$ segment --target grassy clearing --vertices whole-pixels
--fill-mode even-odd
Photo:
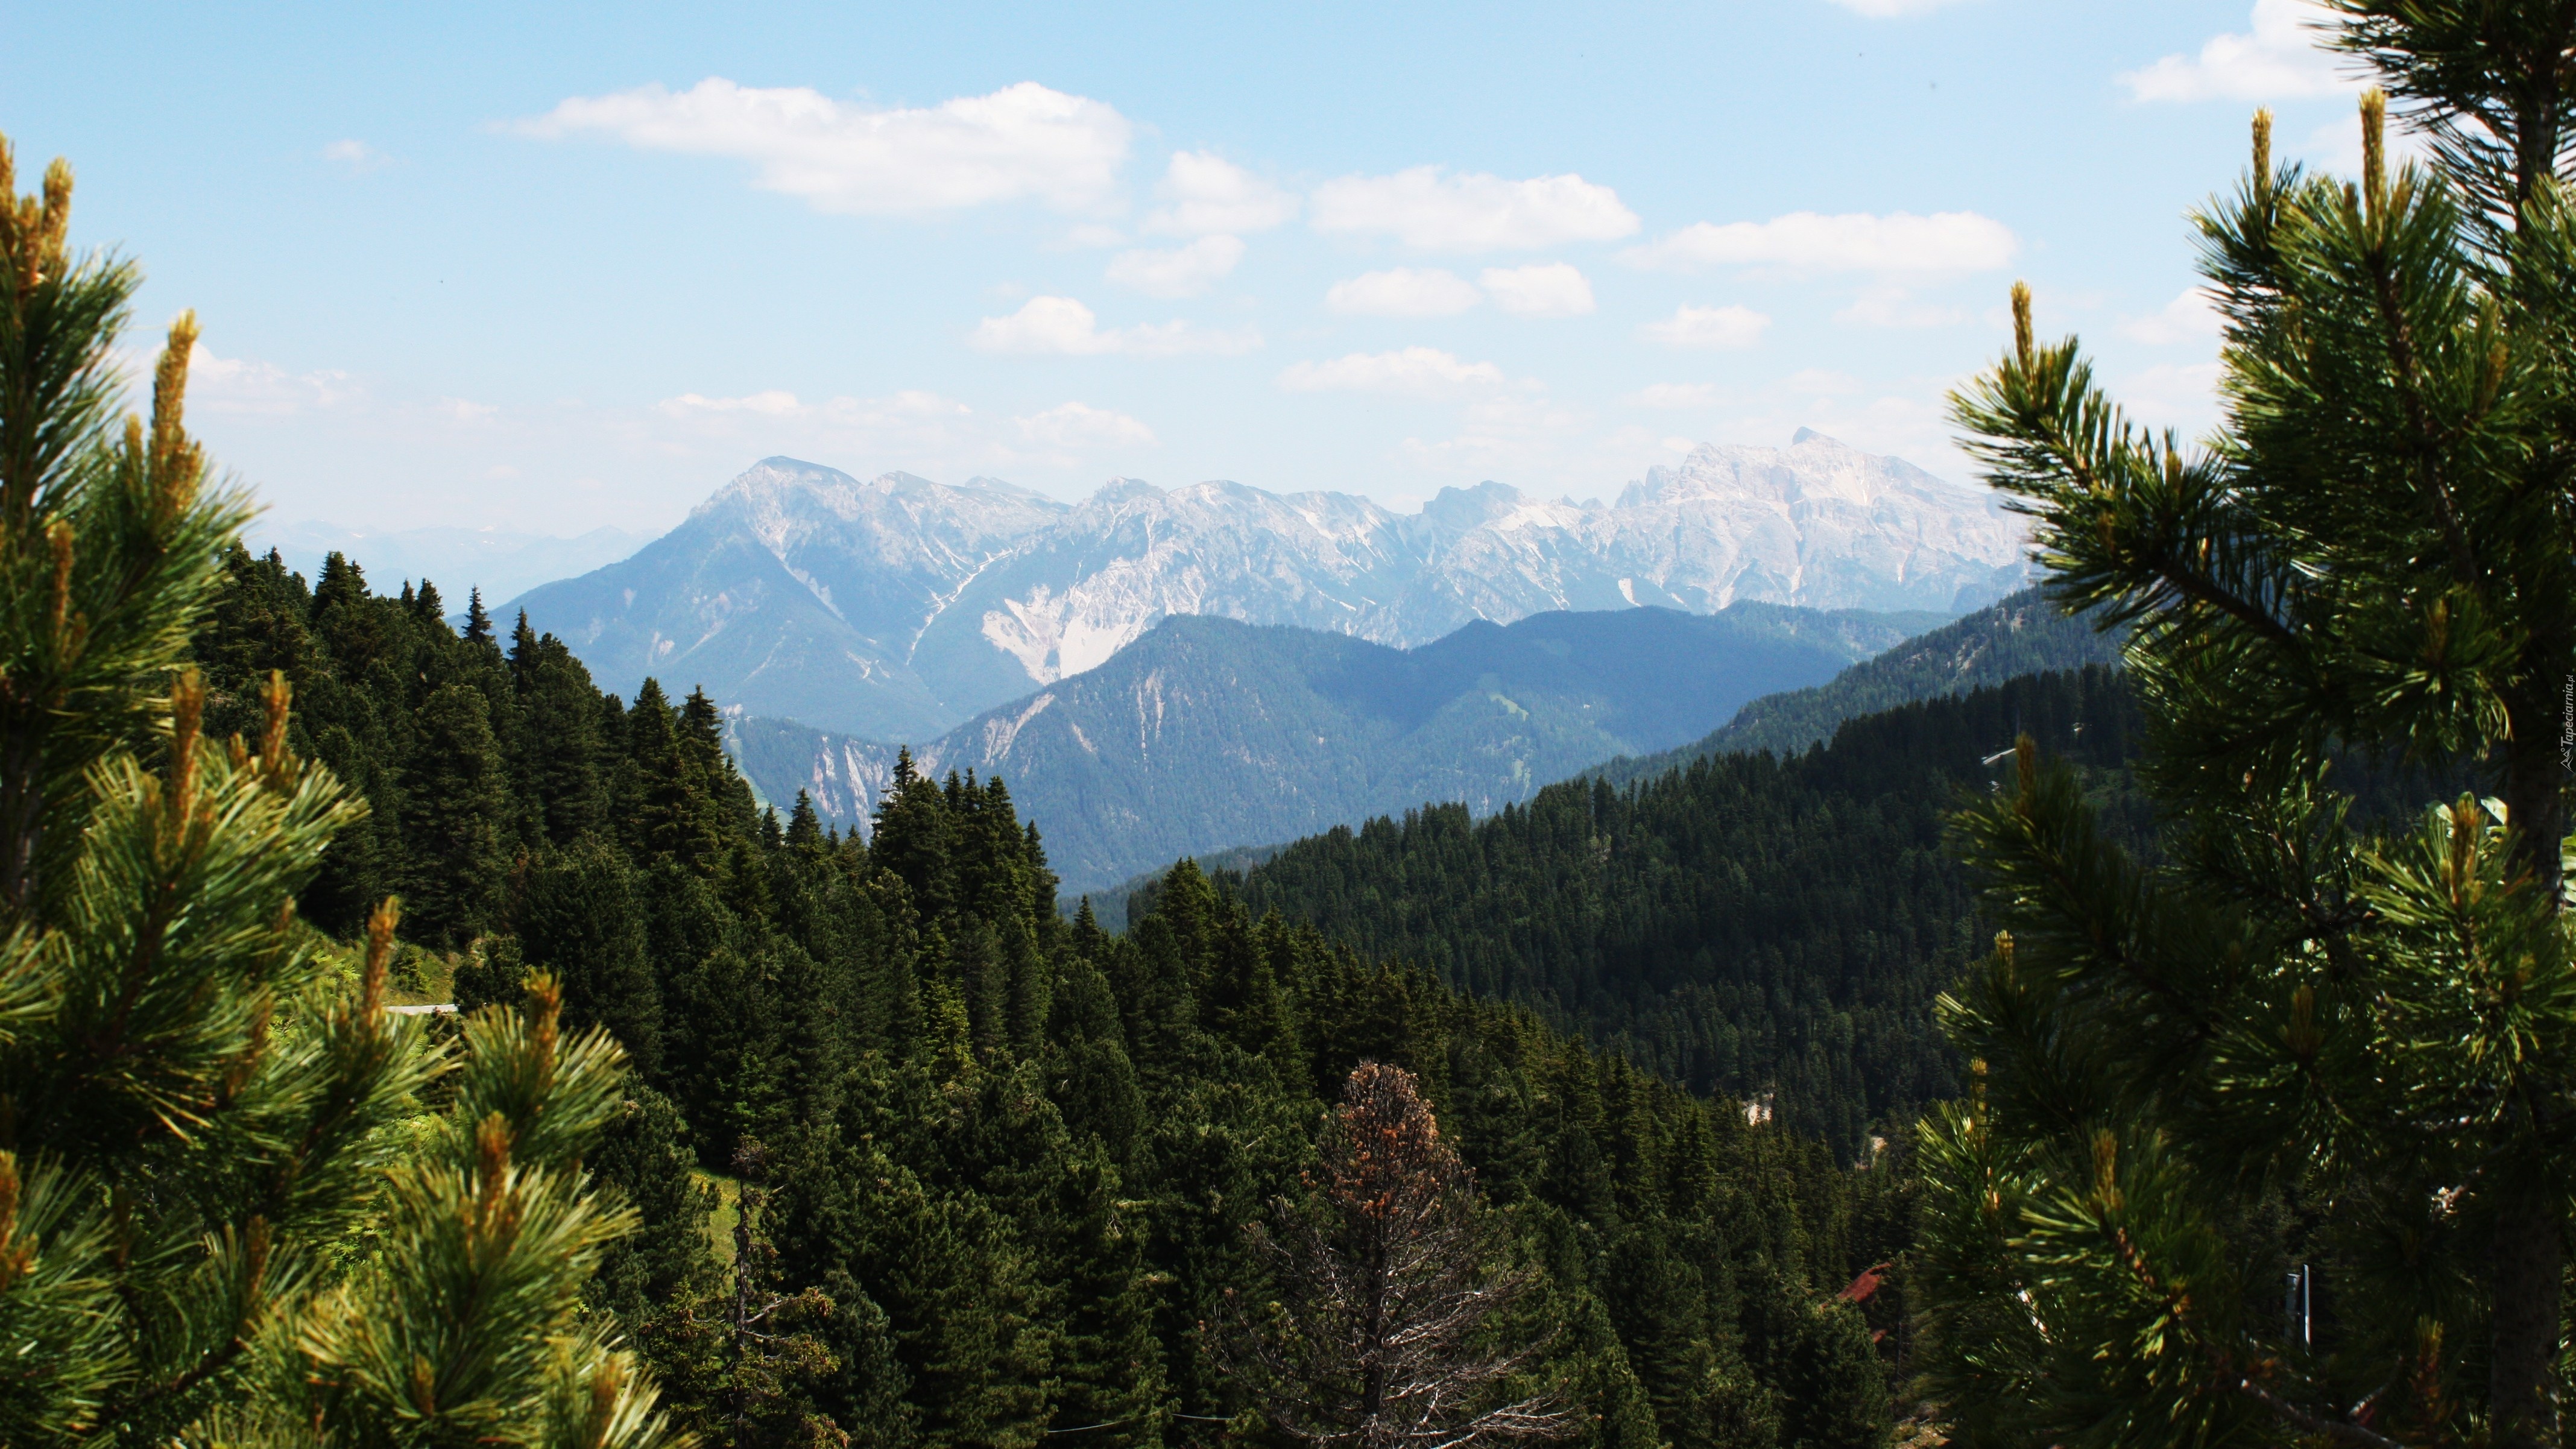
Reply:
[[[729,1271],[736,1259],[735,1228],[739,1220],[741,1186],[738,1180],[694,1169],[691,1174],[693,1182],[702,1188],[712,1190],[717,1201],[706,1219],[706,1230],[712,1253]]]

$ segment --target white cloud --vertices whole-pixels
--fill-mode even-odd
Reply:
[[[1201,295],[1235,268],[1245,251],[1245,244],[1234,235],[1207,235],[1185,246],[1166,250],[1133,250],[1120,253],[1110,263],[1106,275],[1110,282],[1159,298],[1177,298]]]
[[[1480,297],[1475,286],[1445,269],[1397,268],[1371,272],[1333,284],[1326,294],[1327,309],[1342,315],[1414,318],[1456,315],[1476,306]]]
[[[1013,419],[1028,442],[1065,450],[1119,446],[1152,446],[1158,441],[1151,429],[1139,420],[1117,412],[1093,408],[1077,401],[1069,401],[1031,416]]]
[[[1300,362],[1283,371],[1278,382],[1293,391],[1347,390],[1422,396],[1442,396],[1502,387],[1508,382],[1501,370],[1489,362],[1465,363],[1449,352],[1418,346],[1377,354],[1354,353],[1325,362]]]
[[[1917,328],[1952,325],[1969,320],[1970,313],[1965,309],[1915,301],[1905,288],[1881,286],[1863,290],[1850,306],[1834,314],[1834,321],[1860,325],[1893,328]]]
[[[1959,0],[1832,0],[1836,4],[1862,15],[1873,18],[1896,18],[1928,13],[1959,2]]]
[[[189,360],[188,403],[209,412],[250,415],[284,416],[312,410],[336,408],[362,398],[362,391],[348,372],[329,368],[295,375],[270,362],[219,357],[200,343],[192,349]],[[152,359],[144,358],[141,366],[148,370]]]
[[[1858,271],[1914,273],[1978,271],[2005,266],[2018,250],[2017,238],[2004,224],[1970,211],[1920,216],[1908,213],[1827,215],[1800,211],[1760,223],[1700,223],[1621,253],[1621,259],[1633,266],[1686,271],[1702,267],[1772,265],[1800,271]]]
[[[905,216],[1030,197],[1071,212],[1095,207],[1111,197],[1130,137],[1130,123],[1108,104],[1023,82],[984,96],[954,98],[935,107],[876,110],[831,99],[807,88],[752,88],[711,77],[680,94],[655,85],[598,97],[565,99],[546,115],[520,123],[526,133],[550,139],[583,132],[610,135],[640,149],[735,158],[755,163],[760,187],[800,197],[821,212]]]
[[[2321,125],[2309,133],[2303,145],[2276,140],[2277,145],[2296,154],[2310,165],[2344,176],[2357,176],[2363,162],[2361,127],[2357,114],[2347,114],[2341,118]],[[2431,162],[2432,156],[2423,133],[2410,126],[2391,126],[2384,135],[2388,163],[2393,170],[2407,164]]]
[[[1453,471],[1463,467],[1490,476],[1499,472],[1524,472],[1535,458],[1561,454],[1563,447],[1594,420],[1587,410],[1567,406],[1529,392],[1488,394],[1471,400],[1461,409],[1459,435],[1434,444],[1410,437],[1401,446],[1401,452],[1418,466],[1440,471]]]
[[[694,393],[688,393],[664,400],[655,406],[666,415],[675,417],[709,414],[747,413],[774,417],[799,413],[803,409],[796,394],[781,390],[769,390],[740,397],[709,397]]]
[[[1669,346],[1687,348],[1740,349],[1754,346],[1771,320],[1765,315],[1739,305],[1705,307],[1684,305],[1670,319],[1640,327],[1639,334],[1646,339]]]
[[[1650,385],[1626,399],[1637,406],[1673,409],[1699,409],[1717,405],[1723,396],[1716,385],[1704,383],[1663,383]]]
[[[448,397],[439,399],[434,405],[435,410],[460,426],[467,426],[488,421],[496,416],[500,410],[496,405],[480,403],[461,398]]]
[[[2134,340],[2155,345],[2166,345],[2215,339],[2222,331],[2221,319],[2202,288],[2185,289],[2157,313],[2124,319],[2118,329],[2121,334]]]
[[[322,158],[345,167],[351,174],[363,174],[381,169],[391,163],[391,158],[360,140],[352,138],[334,141],[321,149]]]
[[[1591,314],[1597,309],[1589,280],[1571,264],[1555,263],[1511,268],[1486,268],[1478,281],[1500,309],[1513,315],[1533,317],[1568,317]]]
[[[867,422],[965,416],[973,412],[966,404],[926,390],[905,388],[884,399],[836,398],[830,406],[835,414],[847,420]]]
[[[1257,332],[1218,332],[1197,328],[1184,321],[1107,330],[1099,329],[1095,313],[1076,299],[1042,295],[1031,299],[1011,316],[984,318],[969,339],[969,345],[986,352],[1030,354],[1168,356],[1194,353],[1234,354],[1261,346]]]
[[[2338,75],[2331,56],[2321,48],[2311,22],[2325,17],[2309,0],[2254,0],[2250,33],[2225,33],[2208,40],[2196,56],[2173,54],[2118,78],[2136,100],[2185,102],[2213,99],[2264,101],[2329,94],[2355,83]]]
[[[1614,190],[1570,174],[1512,181],[1476,172],[1445,176],[1439,167],[1425,165],[1384,176],[1348,176],[1324,183],[1314,190],[1311,225],[1320,232],[1349,235],[1386,235],[1417,249],[1473,252],[1500,249],[1536,249],[1577,241],[1611,240],[1637,232],[1641,221],[1620,202]]]
[[[1210,152],[1181,152],[1173,155],[1155,193],[1164,203],[1148,215],[1144,224],[1147,231],[1178,235],[1257,232],[1281,225],[1294,218],[1300,203],[1295,196]]]

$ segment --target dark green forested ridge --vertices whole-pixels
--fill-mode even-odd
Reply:
[[[1843,722],[1830,744],[1782,759],[1765,752],[1718,755],[1622,788],[1603,780],[1570,780],[1478,823],[1459,807],[1436,807],[1295,843],[1230,882],[1256,910],[1279,910],[1362,952],[1418,962],[1474,995],[1518,1001],[1692,1091],[1774,1100],[1782,1121],[1855,1152],[1874,1126],[1957,1090],[1950,1055],[1931,1023],[1931,1003],[1983,947],[1969,878],[1943,847],[1947,819],[1967,791],[1991,780],[1987,759],[2024,732],[2080,766],[2117,813],[2133,809],[2123,767],[2132,747],[2135,706],[2117,673],[2099,665],[2020,678]]]
[[[2095,630],[2087,620],[2070,618],[2034,586],[1849,666],[1825,684],[1765,695],[1745,705],[1727,724],[1694,743],[1658,753],[1610,762],[1593,773],[1614,783],[1652,778],[1689,761],[1718,753],[1765,750],[1792,755],[1830,738],[1843,721],[1920,700],[1961,693],[2035,672],[2118,664],[2118,635]]]
[[[1833,1294],[1906,1240],[1908,1201],[1891,1169],[1848,1171],[1826,1149],[1572,1041],[1525,1008],[1476,998],[1232,898],[1184,864],[1123,938],[1059,915],[1044,849],[999,782],[903,773],[866,842],[826,827],[802,804],[785,820],[759,809],[721,750],[721,719],[699,692],[676,704],[650,682],[631,704],[600,694],[560,644],[522,628],[503,640],[476,604],[458,633],[426,583],[378,595],[353,563],[332,559],[316,586],[235,548],[214,617],[194,642],[217,716],[239,715],[259,671],[280,668],[298,691],[297,736],[365,794],[374,814],[335,846],[305,902],[310,918],[337,932],[370,890],[412,893],[424,938],[447,947],[461,1004],[498,997],[539,967],[564,982],[566,1025],[606,1024],[633,1053],[638,1078],[621,1125],[589,1163],[642,1211],[642,1236],[613,1253],[591,1293],[658,1369],[674,1411],[721,1442],[1030,1447],[1059,1432],[1093,1445],[1262,1443],[1256,1383],[1218,1369],[1224,1291],[1262,1302],[1275,1268],[1246,1230],[1305,1194],[1324,1105],[1363,1059],[1411,1069],[1479,1181],[1493,1225],[1483,1250],[1537,1271],[1512,1332],[1546,1348],[1524,1377],[1579,1406],[1582,1444],[1859,1446],[1884,1439],[1889,1379],[1870,1330],[1895,1326],[1892,1292],[1857,1309]]]

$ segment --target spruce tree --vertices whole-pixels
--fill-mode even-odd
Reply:
[[[72,175],[56,161],[38,198],[19,198],[7,142],[0,140],[0,1346],[0,1443],[646,1445],[664,1437],[650,1382],[579,1308],[583,1280],[627,1219],[588,1193],[578,1160],[615,1105],[617,1049],[603,1035],[563,1036],[550,983],[538,981],[528,1011],[492,1009],[463,1024],[461,1050],[440,1047],[384,1003],[397,911],[378,906],[349,980],[293,910],[333,834],[361,813],[330,775],[289,749],[289,683],[269,673],[256,738],[209,739],[204,679],[182,664],[248,506],[239,493],[205,487],[209,465],[181,419],[194,319],[179,319],[154,370],[150,419],[118,416],[115,342],[139,276],[131,263],[67,247]],[[439,1077],[444,1107],[426,1115],[418,1093]]]
[[[567,1019],[577,1026],[601,1025],[612,1033],[648,1079],[660,1073],[663,1011],[660,988],[647,955],[643,913],[632,872],[623,858],[604,842],[588,837],[565,849],[545,851],[523,861],[516,875],[518,888],[510,910],[521,960],[556,977],[565,990]]]
[[[603,701],[584,666],[554,634],[537,635],[520,612],[507,661],[515,694],[520,737],[516,753],[528,796],[523,802],[536,836],[559,847],[607,826],[609,807],[604,766],[610,749],[602,737]]]
[[[465,684],[448,684],[430,693],[419,713],[413,753],[404,783],[402,835],[410,858],[409,894],[420,935],[445,945],[460,946],[492,924],[517,831],[506,768],[483,694]]]
[[[2340,46],[2376,67],[2434,152],[2430,166],[2389,164],[2379,91],[2363,98],[2363,173],[2355,185],[2275,163],[2259,116],[2250,176],[2198,217],[2207,285],[2226,321],[2222,426],[2199,448],[2136,426],[2102,391],[2074,341],[2043,346],[2016,288],[2014,350],[1955,403],[1991,478],[2030,514],[2060,602],[2131,630],[2125,656],[2146,711],[2142,777],[2171,825],[2151,865],[2112,845],[2074,777],[2021,744],[2017,788],[1965,817],[1962,835],[2007,933],[1943,1011],[1972,1072],[1969,1099],[1926,1124],[1923,1294],[1936,1335],[1935,1377],[1977,1442],[2556,1443],[2576,1083],[2576,991],[2561,900],[2568,772],[2562,727],[2575,660],[2576,220],[2566,183],[2576,99],[2576,5],[2341,0]],[[2390,826],[2356,807],[2354,775],[2417,772],[2484,788]]]

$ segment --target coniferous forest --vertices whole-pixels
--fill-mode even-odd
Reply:
[[[292,743],[365,794],[367,820],[341,833],[304,898],[304,915],[327,932],[349,931],[381,893],[402,894],[411,939],[446,947],[461,1007],[511,1000],[530,971],[562,982],[567,1027],[606,1026],[633,1063],[627,1110],[592,1164],[643,1216],[594,1281],[591,1302],[630,1332],[680,1421],[731,1442],[1029,1445],[1056,1431],[1114,1445],[1218,1443],[1264,1401],[1227,1305],[1275,1298],[1283,1266],[1262,1237],[1315,1203],[1318,1136],[1352,1069],[1370,1061],[1411,1072],[1485,1205],[1463,1250],[1530,1281],[1513,1310],[1533,1353],[1511,1382],[1567,1406],[1548,1436],[1604,1445],[1868,1443],[1890,1415],[1895,1295],[1837,1296],[1903,1245],[1907,1199],[1897,1172],[1846,1168],[1824,1147],[1577,1043],[1527,1009],[1454,992],[1428,973],[1251,909],[1183,864],[1123,937],[1059,914],[1041,840],[997,782],[906,776],[866,840],[760,810],[721,748],[720,716],[698,693],[676,703],[649,681],[631,704],[599,692],[559,641],[518,628],[505,641],[473,602],[459,632],[429,584],[377,595],[354,563],[334,557],[314,585],[236,547],[194,652],[210,688],[209,720],[244,718],[270,669],[296,690]]]
[[[1773,712],[1788,752],[1709,754],[1651,778],[1571,780],[1481,823],[1439,807],[1298,843],[1241,873],[1181,863],[1127,899],[1123,932],[1060,904],[1043,837],[999,780],[898,769],[866,832],[763,804],[726,754],[721,709],[700,689],[606,694],[561,640],[333,554],[310,580],[240,543],[251,512],[186,427],[194,316],[174,322],[131,414],[120,367],[136,266],[71,248],[68,166],[25,197],[0,141],[0,1446],[726,1446],[1800,1449],[1891,1445],[2563,1446],[2576,1148],[2576,964],[2567,876],[2576,722],[2576,0],[2328,1],[2322,35],[2386,86],[2360,95],[2357,181],[2278,160],[2259,111],[2243,180],[2195,214],[2205,289],[2225,328],[2220,426],[2203,447],[2133,423],[2017,285],[2010,350],[1950,398],[1969,453],[2030,524],[2055,619],[2032,648],[2072,659],[2065,620],[2100,623],[2120,658],[1858,714],[1959,659],[1948,642]],[[2391,116],[2426,143],[2418,161],[2392,155]]]
[[[1695,1092],[1765,1102],[1783,1123],[1854,1160],[1921,1106],[1958,1091],[1957,1059],[1932,1022],[1932,1002],[1984,948],[1973,878],[1947,847],[1950,815],[1999,777],[1991,758],[2025,732],[2078,767],[2115,821],[2134,834],[2147,822],[2124,768],[2136,746],[2136,706],[2120,675],[2100,667],[2024,676],[1962,697],[1926,700],[1844,723],[1830,743],[1781,760],[1767,753],[1713,755],[1639,783],[1571,780],[1478,822],[1457,806],[1439,806],[1302,841],[1227,882],[1256,910],[1278,910],[1362,951],[1419,963],[1462,991],[1524,1003],[1548,1020]]]

